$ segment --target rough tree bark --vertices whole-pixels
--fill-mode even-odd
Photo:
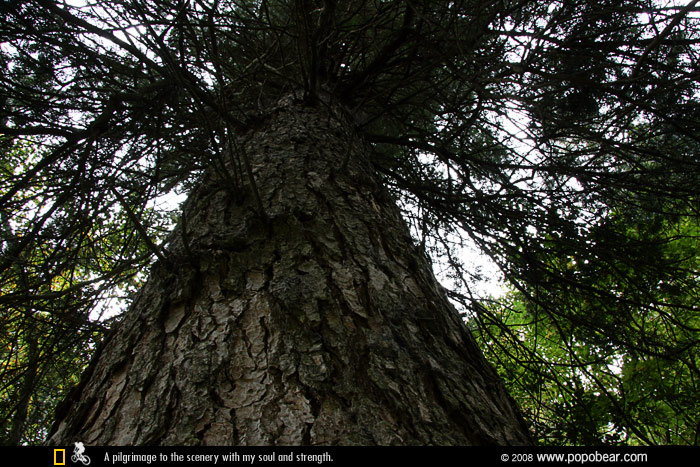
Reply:
[[[48,443],[67,444],[79,440],[89,444],[204,444],[208,445],[353,444],[529,444],[528,430],[507,393],[432,274],[428,261],[415,248],[397,207],[378,182],[367,159],[365,147],[340,114],[320,105],[305,105],[291,98],[279,104],[246,138],[245,147],[259,195],[236,201],[222,172],[212,170],[186,203],[181,221],[167,250],[167,262],[158,263],[143,290],[58,414]]]

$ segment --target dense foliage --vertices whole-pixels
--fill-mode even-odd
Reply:
[[[173,215],[163,199],[171,193],[186,193],[205,169],[224,171],[224,160],[235,161],[225,176],[233,196],[246,197],[241,180],[253,181],[245,154],[235,150],[235,139],[256,125],[278,98],[293,93],[309,101],[344,109],[371,150],[373,164],[403,208],[419,247],[449,266],[453,298],[464,306],[469,322],[520,403],[537,438],[546,443],[700,443],[700,306],[698,294],[700,144],[700,25],[698,1],[616,0],[508,0],[404,1],[360,0],[86,0],[0,2],[0,262],[0,434],[9,444],[37,442],[46,431],[56,399],[62,397],[111,323],[98,318],[117,307],[110,297],[128,298],[142,281],[152,260],[162,257]],[[512,291],[503,300],[480,297],[471,291],[477,275],[456,254],[464,243],[474,244],[499,266]]]

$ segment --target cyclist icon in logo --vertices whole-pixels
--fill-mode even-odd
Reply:
[[[85,448],[82,442],[75,442],[75,446],[74,451],[71,457],[71,461],[74,463],[81,462],[86,466],[90,464],[91,460],[87,455],[84,455]]]

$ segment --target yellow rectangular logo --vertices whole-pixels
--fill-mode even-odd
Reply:
[[[65,465],[65,461],[66,457],[65,453],[65,449],[54,449],[54,465]]]

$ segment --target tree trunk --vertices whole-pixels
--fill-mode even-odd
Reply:
[[[322,445],[487,444],[529,444],[527,430],[514,404],[435,279],[426,258],[416,250],[398,209],[379,183],[368,162],[366,148],[341,115],[321,105],[305,105],[290,98],[280,103],[239,145],[244,148],[257,188],[241,202],[222,173],[211,170],[184,206],[182,221],[173,235],[164,261],[153,267],[151,277],[58,416],[48,442],[60,445],[80,440],[88,444]]]

